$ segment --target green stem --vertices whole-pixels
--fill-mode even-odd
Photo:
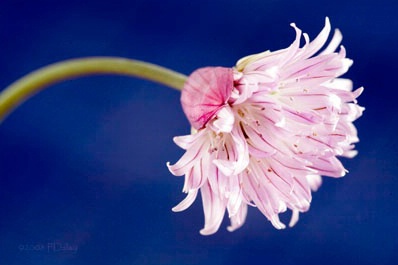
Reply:
[[[178,90],[181,90],[187,77],[181,74],[165,68],[152,64],[140,61],[114,57],[91,57],[87,58],[68,60],[46,66],[30,73],[10,85],[0,93],[0,122],[6,118],[13,110],[30,97],[44,89],[58,82],[84,76],[108,74],[122,75],[142,78],[162,84]]]

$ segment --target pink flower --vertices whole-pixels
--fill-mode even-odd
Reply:
[[[326,42],[330,32],[330,23],[326,17],[325,27],[311,43],[308,36],[293,24],[290,25],[296,30],[296,39],[288,48],[272,52],[268,51],[258,54],[248,56],[238,61],[235,68],[209,67],[197,70],[188,79],[182,92],[181,100],[184,111],[194,129],[192,134],[174,138],[176,144],[187,151],[175,165],[168,164],[169,170],[176,176],[186,175],[183,191],[189,195],[172,210],[181,212],[192,204],[200,189],[204,210],[205,224],[200,234],[207,235],[217,232],[227,209],[231,224],[227,230],[232,231],[240,227],[245,221],[248,205],[257,207],[278,230],[286,227],[279,219],[279,214],[289,209],[293,212],[289,226],[293,226],[297,222],[299,213],[308,211],[311,201],[311,191],[316,191],[321,184],[321,176],[342,177],[347,172],[336,156],[352,157],[356,155],[353,143],[358,141],[356,130],[352,122],[362,115],[363,108],[356,104],[356,98],[361,94],[363,87],[352,92],[352,81],[338,77],[346,72],[353,62],[346,57],[344,46],[335,52],[342,39],[341,33],[337,29],[332,39],[325,49],[319,52]],[[303,35],[305,44],[300,48],[300,40]]]

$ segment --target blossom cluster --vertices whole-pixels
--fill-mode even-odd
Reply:
[[[215,233],[218,229],[227,210],[231,224],[227,230],[232,231],[240,227],[245,221],[248,206],[257,207],[277,230],[285,228],[285,224],[280,221],[279,215],[288,209],[292,210],[291,227],[297,222],[300,212],[308,211],[311,201],[311,191],[316,191],[321,184],[321,176],[342,177],[347,171],[337,157],[354,157],[356,153],[353,144],[358,141],[357,132],[352,122],[362,115],[363,108],[358,105],[356,99],[362,93],[363,87],[353,91],[351,80],[340,78],[351,67],[352,61],[346,57],[346,52],[343,46],[339,47],[342,37],[340,31],[336,30],[328,45],[324,48],[331,30],[328,18],[326,18],[325,26],[313,41],[294,24],[290,24],[296,32],[296,38],[288,48],[272,52],[269,51],[241,58],[233,68],[209,67],[198,69],[190,75],[185,84],[181,97],[182,107],[192,127],[192,134],[173,138],[175,143],[187,152],[173,165],[167,164],[171,173],[177,176],[186,176],[183,190],[188,196],[172,210],[181,212],[192,204],[200,190],[206,223],[200,233],[204,235]],[[304,45],[299,44],[304,37]]]

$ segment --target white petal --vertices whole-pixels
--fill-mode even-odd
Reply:
[[[299,218],[299,211],[297,209],[293,209],[292,211],[292,215],[291,219],[289,223],[289,227],[292,227],[298,222]]]
[[[229,232],[233,232],[244,224],[247,214],[247,204],[243,203],[242,202],[241,208],[240,206],[238,213],[233,216],[230,217],[231,225],[227,227],[227,229]]]
[[[211,128],[218,134],[222,132],[228,133],[231,132],[235,121],[234,115],[230,107],[228,106],[224,106],[226,107],[221,108],[216,115],[216,119],[210,124]]]

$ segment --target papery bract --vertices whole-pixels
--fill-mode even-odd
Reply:
[[[189,207],[195,199],[199,190],[202,196],[205,218],[205,226],[201,233],[207,235],[217,231],[227,210],[231,221],[230,232],[244,224],[248,205],[256,206],[278,230],[286,227],[279,219],[279,214],[289,209],[293,212],[290,225],[297,223],[299,212],[308,211],[312,199],[311,192],[317,190],[321,183],[321,176],[340,177],[345,175],[346,171],[337,156],[352,157],[356,155],[353,143],[358,141],[356,130],[352,122],[362,115],[363,108],[357,105],[356,99],[362,92],[362,87],[352,92],[352,81],[338,77],[346,72],[353,62],[346,58],[345,48],[341,46],[339,52],[335,52],[342,39],[341,33],[337,30],[329,44],[323,51],[319,52],[326,42],[330,32],[330,21],[326,18],[325,27],[311,43],[308,36],[293,24],[291,25],[296,32],[296,39],[288,48],[273,52],[266,52],[245,57],[238,61],[235,68],[209,67],[197,70],[189,77],[182,93],[181,99],[184,111],[197,133],[175,138],[175,142],[187,151],[175,165],[168,165],[170,171],[176,176],[185,175],[185,184],[183,190],[189,196],[172,210],[181,211]],[[304,46],[300,48],[300,40],[303,35],[305,42]]]
[[[233,71],[231,68],[215,67],[205,67],[197,70],[190,75],[186,82],[182,91],[181,98],[182,107],[192,126],[196,129],[202,128],[207,121],[223,106],[225,105],[227,100],[230,96],[233,88]]]

